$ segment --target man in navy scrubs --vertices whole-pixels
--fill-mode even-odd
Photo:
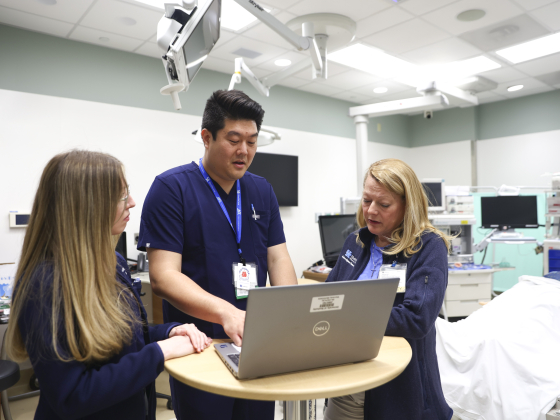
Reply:
[[[255,287],[265,287],[268,273],[272,286],[297,284],[295,272],[286,245],[277,200],[271,185],[263,178],[247,172],[257,149],[257,137],[262,123],[264,112],[260,105],[241,91],[215,91],[208,100],[204,111],[201,134],[205,149],[203,159],[167,171],[156,177],[147,196],[143,207],[138,248],[148,252],[151,285],[154,292],[163,298],[163,313],[165,322],[193,323],[211,338],[231,338],[236,345],[242,345],[243,332],[248,289]],[[171,386],[174,409],[178,420],[241,420],[274,419],[274,402],[253,401],[229,398],[201,391],[171,379]]]

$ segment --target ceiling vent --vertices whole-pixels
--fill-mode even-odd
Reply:
[[[459,37],[483,51],[492,51],[528,41],[551,33],[548,30],[527,15],[521,15],[514,18],[480,29],[462,34]]]
[[[466,79],[461,83],[456,85],[455,86],[463,90],[474,93],[478,93],[492,90],[497,88],[498,84],[491,80],[484,77],[478,76],[473,76]]]
[[[246,57],[245,58],[253,59],[258,57],[263,54],[249,49],[244,48],[240,48],[236,50],[231,53],[238,56]]]

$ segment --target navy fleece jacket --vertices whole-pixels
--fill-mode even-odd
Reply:
[[[54,353],[51,342],[52,266],[45,263],[42,268],[37,269],[31,279],[31,287],[34,291],[24,303],[18,325],[41,389],[40,399],[35,415],[35,419],[56,419],[143,420],[147,419],[155,420],[155,390],[154,381],[163,369],[164,357],[157,341],[167,338],[170,331],[177,323],[159,325],[149,328],[146,335],[147,343],[141,326],[135,329],[131,343],[124,346],[122,351],[103,363],[88,365],[76,361],[64,362],[59,360]],[[123,257],[117,254],[117,280],[132,290],[140,305],[133,299],[130,303],[135,310],[138,318],[147,318],[139,296],[141,285],[139,281],[133,283],[128,273],[128,268]],[[69,354],[62,316],[59,326],[59,335],[60,351],[64,354]],[[148,400],[148,417],[146,417],[146,395]]]
[[[453,413],[444,398],[441,385],[436,352],[436,338],[435,321],[441,309],[448,280],[447,251],[444,241],[433,232],[425,232],[421,237],[421,249],[409,258],[405,258],[403,254],[383,256],[383,264],[389,264],[396,260],[400,263],[407,263],[406,280],[406,292],[396,294],[385,335],[403,337],[407,340],[412,349],[412,359],[402,374],[390,382],[377,388],[367,391],[365,395],[364,420],[449,420]],[[374,236],[366,227],[352,234],[346,240],[335,267],[328,276],[327,282],[357,279],[367,265],[370,255],[370,246]],[[356,233],[364,246],[356,242]],[[346,258],[348,250],[355,258]]]

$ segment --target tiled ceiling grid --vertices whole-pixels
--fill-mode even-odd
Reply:
[[[549,91],[560,88],[560,53],[555,54],[514,65],[494,54],[496,50],[560,31],[560,0],[405,0],[398,3],[388,0],[263,0],[261,4],[271,8],[273,13],[283,24],[298,16],[313,13],[338,13],[349,17],[357,22],[357,32],[355,40],[417,65],[440,64],[484,55],[500,64],[500,68],[480,74],[498,83],[498,88],[478,94],[480,103],[495,101]],[[0,0],[0,23],[70,39],[155,57],[162,55],[156,43],[156,27],[162,15],[162,10],[131,0]],[[410,98],[418,95],[412,87],[331,62],[328,66],[328,79],[311,80],[311,69],[302,71],[282,81],[281,85],[305,91],[362,104]],[[307,58],[307,52],[299,52],[264,24],[257,21],[237,33],[222,29],[220,39],[202,67],[229,74],[233,73],[235,52],[242,48],[258,53],[257,57],[243,59],[260,79],[280,70],[274,63],[278,58],[288,58],[294,64]],[[483,9],[486,13],[482,19],[469,22],[459,21],[456,17],[459,13],[473,9]],[[523,83],[524,89],[508,93],[507,87]],[[374,93],[373,89],[380,86],[389,88],[386,93]]]

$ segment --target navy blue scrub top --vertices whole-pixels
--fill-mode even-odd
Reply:
[[[232,274],[232,264],[240,261],[234,233],[210,188],[202,176],[197,164],[193,162],[167,171],[156,177],[145,200],[142,212],[138,249],[155,248],[182,254],[181,271],[206,291],[227,301],[242,310],[246,309],[247,299],[236,299]],[[245,259],[258,265],[258,287],[265,287],[267,275],[267,248],[286,242],[277,199],[270,184],[262,177],[247,172],[240,180],[242,207],[242,225],[241,248]],[[208,336],[215,338],[227,338],[222,326],[192,317],[163,301],[164,322],[193,323]],[[235,227],[236,197],[235,185],[227,195],[218,183],[214,183]],[[251,204],[259,218],[254,220]]]

